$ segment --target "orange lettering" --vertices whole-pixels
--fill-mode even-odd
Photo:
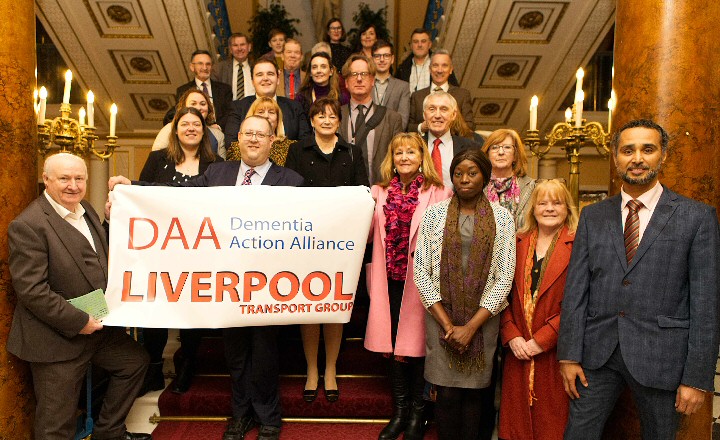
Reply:
[[[139,250],[146,249],[154,245],[157,240],[158,236],[158,227],[156,223],[152,220],[147,218],[137,218],[131,217],[129,224],[129,234],[128,249]],[[151,241],[146,245],[142,246],[137,246],[134,242],[135,223],[140,221],[147,222],[152,226],[153,230],[153,237]]]
[[[244,276],[243,297],[243,302],[251,302],[251,297],[253,292],[258,291],[264,288],[267,283],[267,278],[265,274],[261,272],[249,271],[251,272],[245,272]],[[253,279],[259,281],[255,284],[252,283]]]
[[[211,278],[211,272],[193,272],[192,277],[191,302],[208,302],[212,301],[212,295],[201,295],[199,291],[206,290],[210,290],[211,284],[206,282],[202,282],[203,278]]]
[[[269,288],[271,296],[278,301],[289,301],[293,299],[297,294],[299,290],[299,280],[297,276],[293,273],[288,271],[284,271],[278,273],[271,279]],[[284,278],[289,280],[291,285],[289,294],[284,295],[281,294],[278,289],[278,284],[279,280]]]
[[[215,232],[210,217],[205,217],[202,222],[195,242],[192,249],[197,249],[199,244],[200,240],[205,239],[212,239],[215,245],[215,249],[220,249],[219,242]],[[208,227],[210,235],[202,235],[203,231],[206,226]]]
[[[161,248],[163,251],[167,247],[169,240],[173,239],[178,240],[182,240],[183,248],[187,250],[188,248],[188,244],[184,233],[179,221],[178,217],[173,217],[167,232],[166,237]],[[173,226],[176,226],[178,230],[179,236],[172,236]]]
[[[329,276],[323,272],[317,271],[309,274],[303,281],[302,286],[302,290],[304,295],[308,300],[315,301],[320,301],[326,298],[330,292],[332,283]],[[323,288],[320,294],[318,295],[313,294],[310,287],[312,280],[316,278],[320,279],[323,284]]]
[[[131,295],[130,293],[132,277],[132,271],[125,271],[123,277],[123,285],[121,301],[124,302],[143,302],[143,295]]]
[[[182,292],[183,288],[188,276],[188,272],[183,272],[181,274],[176,287],[173,289],[172,283],[170,279],[169,273],[165,272],[161,272],[161,277],[165,291],[168,302],[178,302],[180,296]]]
[[[224,292],[227,292],[232,302],[240,302],[237,286],[239,282],[239,276],[233,272],[218,272],[216,275],[216,287],[215,302],[223,302]],[[224,281],[229,278],[229,282],[227,285]]]

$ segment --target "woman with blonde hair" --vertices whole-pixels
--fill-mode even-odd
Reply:
[[[527,176],[527,158],[522,140],[517,132],[511,129],[498,129],[490,134],[483,145],[482,149],[487,155],[492,165],[492,171],[490,181],[484,190],[490,202],[496,202],[511,212],[515,220],[517,230],[523,226],[523,213],[534,187],[534,180]]]
[[[537,181],[524,214],[525,221],[517,236],[516,249],[516,265],[510,305],[502,314],[500,334],[502,344],[511,350],[504,358],[502,393],[500,412],[499,438],[510,440],[562,440],[568,413],[568,398],[565,393],[556,355],[561,306],[569,262],[578,221],[578,214],[569,191],[560,180]]]
[[[250,107],[247,114],[249,116],[254,115],[266,118],[270,123],[275,135],[275,140],[272,144],[269,157],[272,162],[284,167],[290,146],[297,142],[286,137],[283,122],[283,117],[281,109],[274,99],[266,97],[257,97]],[[238,141],[233,142],[228,150],[226,160],[240,161],[241,157]]]
[[[381,432],[379,439],[395,439],[404,433],[404,439],[421,439],[424,432],[423,401],[425,343],[424,318],[425,312],[413,279],[412,255],[415,250],[420,220],[427,207],[452,196],[451,190],[443,187],[442,179],[437,175],[426,143],[418,133],[398,133],[391,141],[381,167],[382,182],[372,187],[371,192],[376,204],[369,240],[373,244],[372,259],[368,271],[368,288],[370,304],[366,334],[364,342],[366,349],[383,354],[390,359],[390,374],[394,413],[389,423]]]

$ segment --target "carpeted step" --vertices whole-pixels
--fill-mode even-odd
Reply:
[[[331,403],[326,400],[322,388],[315,402],[309,403],[302,400],[302,394],[305,382],[305,377],[282,377],[280,382],[281,394],[281,404],[283,417],[302,418],[360,418],[364,419],[389,418],[392,413],[392,404],[389,385],[385,378],[373,377],[365,377],[339,378],[340,398],[337,402]],[[181,395],[174,394],[167,389],[161,394],[158,403],[161,416],[231,416],[231,405],[230,378],[225,376],[198,376],[194,380],[189,391]]]
[[[358,440],[375,440],[384,426],[381,424],[329,423],[284,423],[281,434],[281,440],[323,440],[327,439]],[[226,426],[226,422],[161,422],[153,432],[153,440],[217,440],[221,439]],[[428,440],[438,439],[435,430],[432,425],[423,439]],[[257,439],[257,429],[253,429],[245,439],[252,440]]]

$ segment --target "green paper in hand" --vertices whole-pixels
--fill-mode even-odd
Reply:
[[[87,294],[68,300],[68,302],[77,308],[87,313],[95,319],[100,320],[109,314],[109,312],[103,289],[97,289]]]

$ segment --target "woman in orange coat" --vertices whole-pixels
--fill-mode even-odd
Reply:
[[[564,184],[557,180],[539,182],[533,191],[525,216],[525,225],[517,234],[516,267],[510,305],[501,315],[501,343],[512,351],[505,356],[504,363],[500,415],[499,438],[507,440],[562,440],[568,413],[568,398],[565,394],[556,356],[556,347],[560,322],[561,303],[578,217],[572,198]]]

